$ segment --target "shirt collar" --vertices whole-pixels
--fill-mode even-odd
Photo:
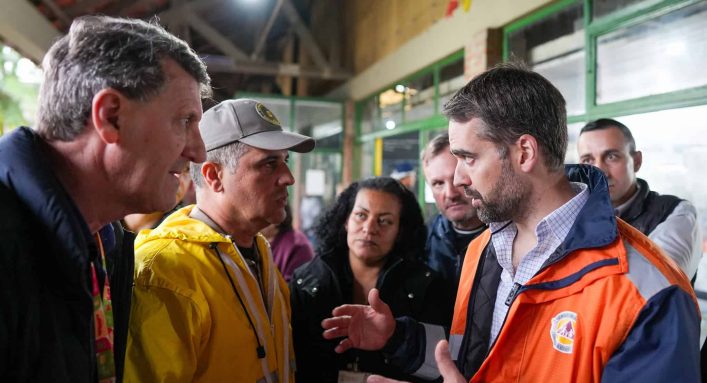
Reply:
[[[549,248],[541,254],[535,254],[542,258],[540,264],[544,263],[564,240],[574,223],[581,210],[589,198],[588,184],[571,182],[571,186],[576,195],[571,199],[539,221],[535,231],[538,243],[531,252],[536,251],[540,245],[545,246],[549,244]],[[513,241],[517,233],[516,225],[511,221],[489,223],[492,234],[492,240],[499,264],[512,275],[514,275],[511,258]]]

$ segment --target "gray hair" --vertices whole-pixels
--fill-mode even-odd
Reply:
[[[155,18],[150,22],[134,19],[127,19],[102,16],[87,16],[75,19],[67,34],[54,43],[43,60],[44,80],[40,89],[37,131],[44,139],[70,141],[83,131],[91,112],[93,98],[101,89],[114,88],[129,98],[144,102],[158,94],[167,80],[162,66],[164,59],[172,59],[200,84],[203,98],[211,95],[210,80],[204,63],[188,45],[162,28]]]
[[[212,162],[223,166],[232,173],[235,173],[240,159],[243,155],[249,151],[251,147],[248,145],[237,141],[233,143],[207,152],[207,157],[206,162]],[[201,172],[202,164],[192,163],[190,167],[190,174],[196,188],[200,188],[205,184]]]
[[[525,134],[532,135],[537,141],[541,150],[545,155],[545,163],[548,168],[554,170],[562,169],[568,142],[567,121],[564,98],[556,87],[539,74],[520,64],[509,63],[499,65],[477,76],[461,89],[444,105],[443,114],[451,120],[464,124],[474,118],[480,119],[483,123],[482,137],[496,144],[502,159],[507,156],[509,146],[515,143],[519,137]]]
[[[423,150],[421,154],[421,158],[423,165],[427,165],[428,161],[440,154],[444,150],[450,147],[449,135],[447,131],[434,137],[427,145]]]

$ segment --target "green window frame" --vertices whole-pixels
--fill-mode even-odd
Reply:
[[[447,119],[441,114],[440,95],[440,70],[453,62],[464,60],[464,50],[462,49],[428,66],[386,86],[369,96],[355,103],[355,132],[353,173],[354,179],[361,179],[361,166],[362,145],[370,145],[377,140],[413,132],[417,132],[419,139],[419,147],[424,148],[428,142],[428,138],[426,132],[442,128],[447,126]],[[386,91],[392,89],[397,85],[407,86],[410,82],[428,75],[432,75],[434,87],[433,112],[431,116],[409,121],[405,108],[405,97],[403,97],[403,109],[402,122],[392,130],[384,129],[365,133],[361,130],[364,106]],[[424,206],[424,200],[425,182],[421,172],[421,163],[418,157],[417,193],[419,205]],[[376,159],[372,164],[371,174],[376,174],[377,162],[381,159]],[[380,106],[376,102],[377,118],[381,118]]]
[[[608,33],[624,28],[630,27],[656,18],[682,8],[696,4],[704,0],[648,0],[633,4],[596,19],[592,18],[592,8],[593,0],[560,0],[508,25],[503,28],[503,61],[509,60],[510,52],[509,43],[511,33],[577,4],[582,4],[584,9],[585,53],[585,112],[581,114],[568,115],[568,124],[588,121],[599,118],[642,113],[707,104],[707,86],[701,86],[664,93],[597,105],[596,99],[597,79],[597,42],[600,37]]]

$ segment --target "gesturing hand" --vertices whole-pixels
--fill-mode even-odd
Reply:
[[[448,343],[446,340],[442,340],[437,345],[435,351],[435,357],[439,371],[443,378],[443,383],[467,383],[466,379],[461,375],[450,355]],[[367,378],[367,383],[410,383],[391,379],[376,375],[372,375]]]
[[[392,335],[395,329],[395,321],[389,306],[380,299],[379,292],[375,287],[369,292],[368,299],[370,305],[343,305],[334,309],[332,313],[333,317],[324,320],[321,325],[325,330],[323,334],[324,339],[344,338],[334,350],[341,354],[350,348],[356,348],[366,350],[379,350],[385,345]]]

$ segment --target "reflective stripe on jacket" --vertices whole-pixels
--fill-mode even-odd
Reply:
[[[204,223],[189,217],[192,206],[179,209],[153,231],[142,231],[136,241],[136,276],[130,324],[125,378],[126,382],[214,382],[227,381],[250,382],[294,382],[294,356],[290,323],[289,290],[274,264],[269,246],[262,234],[255,237],[262,264],[263,298],[259,285],[230,239],[216,232]],[[265,357],[258,358],[256,332],[265,350]],[[235,294],[224,269],[229,272],[243,304]],[[224,265],[219,258],[219,253],[225,257]]]
[[[469,245],[458,290],[450,338],[450,348],[460,370],[474,382],[532,382],[671,381],[690,382],[699,380],[699,313],[696,299],[688,281],[677,265],[640,232],[621,220],[615,222],[606,191],[606,182],[596,175],[597,171],[586,167],[574,167],[585,176],[581,181],[589,184],[592,194],[564,243],[537,274],[524,286],[518,286],[511,297],[495,297],[507,301],[510,307],[502,328],[494,344],[479,342],[479,337],[488,339],[489,334],[472,334],[470,324],[476,319],[491,318],[493,304],[482,306],[474,303],[477,291],[484,280],[480,273],[484,259],[496,263],[489,229]],[[469,361],[470,347],[479,347],[486,347]],[[479,365],[478,369],[468,369],[469,365]]]

